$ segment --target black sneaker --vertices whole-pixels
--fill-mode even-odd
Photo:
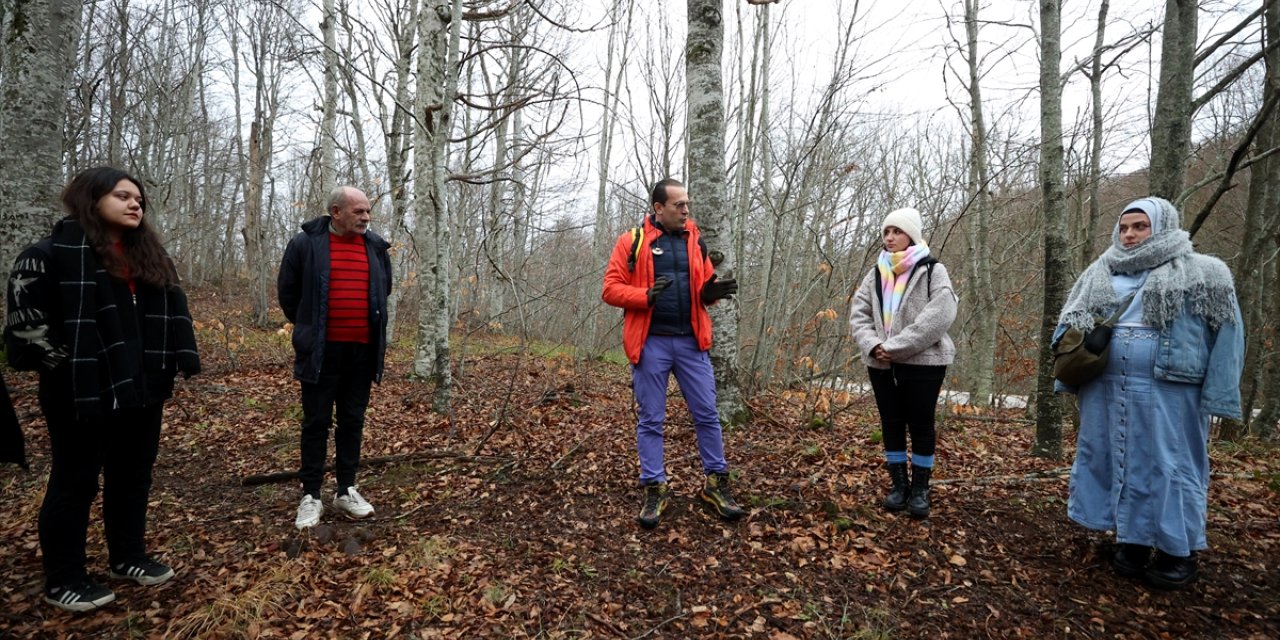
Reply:
[[[707,475],[704,486],[699,495],[700,499],[712,507],[722,519],[733,521],[741,518],[746,514],[734,500],[731,494],[729,486],[729,473],[713,473]]]
[[[133,580],[142,586],[150,586],[164,583],[174,576],[174,572],[170,567],[149,558],[129,562],[110,565],[109,576],[114,579],[126,579]]]
[[[663,482],[644,485],[644,502],[640,513],[637,518],[638,524],[645,529],[652,529],[657,526],[663,513],[669,504],[670,498],[670,492],[668,484]]]
[[[111,590],[86,577],[74,583],[46,589],[45,601],[54,606],[69,612],[88,612],[99,608],[114,601],[116,596]]]

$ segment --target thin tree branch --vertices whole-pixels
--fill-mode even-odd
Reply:
[[[1261,15],[1264,11],[1268,2],[1274,0],[1267,0],[1254,12],[1244,19],[1235,27],[1220,37],[1220,38],[1197,54],[1193,63],[1193,67],[1198,66],[1223,45]]]
[[[1234,186],[1231,182],[1245,153],[1275,108],[1280,92],[1272,95],[1261,108],[1257,116],[1242,140],[1232,155],[1218,188],[1205,204],[1197,215],[1188,231],[1190,236],[1194,237],[1207,218],[1221,196]]]
[[[1238,65],[1198,98],[1194,99],[1191,105],[1191,113],[1196,113],[1206,104],[1233,83],[1246,71],[1279,45],[1280,47],[1280,42],[1273,42]]]

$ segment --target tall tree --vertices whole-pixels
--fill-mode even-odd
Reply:
[[[1151,136],[1150,193],[1177,202],[1183,187],[1186,161],[1190,147],[1191,122],[1193,113],[1192,100],[1196,55],[1198,0],[1166,0],[1158,90]]]
[[[285,76],[284,70],[294,57],[294,49],[285,7],[262,4],[257,6],[257,14],[241,25],[249,47],[245,61],[254,84],[253,115],[249,128],[247,151],[242,179],[245,207],[245,222],[242,232],[245,243],[245,256],[248,273],[252,324],[264,328],[268,324],[270,276],[276,261],[273,256],[268,256],[268,209],[264,210],[265,190],[275,149],[274,133],[281,106],[281,91]]]
[[[449,356],[451,260],[449,212],[445,190],[447,145],[452,127],[452,97],[456,89],[455,60],[461,13],[461,0],[425,0],[418,14],[418,79],[415,115],[418,120],[415,132],[415,212],[414,247],[417,253],[417,277],[421,293],[416,347],[412,370],[414,376],[435,384],[433,404],[436,411],[445,412],[453,386]]]
[[[22,2],[0,2],[0,142],[0,202],[6,203],[0,212],[0,265],[7,270],[22,247],[46,233],[60,210],[58,199],[63,181],[63,130],[68,91],[79,41],[83,3],[79,0],[29,0]]]
[[[614,0],[610,10],[610,24],[604,73],[601,123],[596,191],[595,221],[593,231],[593,254],[600,263],[609,250],[611,238],[608,214],[608,190],[615,130],[620,102],[621,84],[626,74],[630,48],[623,45],[631,39],[634,2],[627,0]],[[586,321],[587,330],[583,332],[582,354],[592,356],[600,343],[601,317],[595,306],[586,306],[585,312],[595,317]],[[621,53],[615,68],[615,52]]]
[[[337,87],[339,71],[336,38],[336,21],[335,0],[324,0],[322,20],[320,24],[323,43],[323,58],[324,62],[322,116],[320,131],[320,146],[319,169],[314,187],[315,197],[310,199],[319,206],[312,209],[323,208],[330,190],[336,187],[335,127],[338,104]]]
[[[971,405],[986,406],[992,399],[998,320],[990,240],[993,211],[990,189],[987,131],[983,110],[979,42],[979,0],[965,0],[965,29],[967,46],[963,56],[967,59],[970,127],[970,151],[968,181],[970,208],[968,216],[969,257],[969,286],[972,291],[971,320],[974,330],[965,369]]]
[[[1063,413],[1060,401],[1053,392],[1053,353],[1050,345],[1057,318],[1066,297],[1069,274],[1069,262],[1063,180],[1062,111],[1061,103],[1062,81],[1060,73],[1061,45],[1061,5],[1059,0],[1040,0],[1041,48],[1040,86],[1041,102],[1040,178],[1044,219],[1043,244],[1044,254],[1043,297],[1036,394],[1036,429],[1033,453],[1040,457],[1060,458]]]
[[[409,160],[413,141],[413,107],[409,97],[413,82],[414,50],[417,40],[419,0],[386,0],[377,7],[384,17],[387,33],[382,39],[389,40],[392,47],[388,55],[392,59],[394,84],[388,88],[384,82],[371,82],[371,91],[382,97],[378,100],[379,120],[383,136],[391,214],[387,224],[389,228],[388,239],[393,244],[393,271],[398,275],[388,300],[388,322],[389,340],[396,336],[399,304],[404,288],[401,284],[410,270],[406,258],[411,252],[399,250],[401,231],[405,228],[412,185],[409,180],[410,170]],[[371,61],[369,68],[375,67]]]
[[[721,0],[687,0],[688,31],[686,49],[686,65],[689,186],[691,195],[699,202],[698,224],[718,273],[723,277],[732,277],[737,264],[733,228],[733,217],[726,207],[723,87],[722,76],[723,21]],[[723,424],[744,423],[749,414],[743,399],[737,376],[739,307],[737,299],[724,299],[712,307],[713,344],[710,356],[716,377],[718,410]]]
[[[1091,124],[1090,153],[1088,181],[1089,196],[1082,226],[1078,265],[1082,270],[1093,257],[1093,239],[1096,232],[1097,222],[1101,215],[1100,189],[1102,180],[1102,161],[1104,117],[1102,95],[1103,56],[1107,15],[1109,11],[1109,0],[1102,0],[1099,8],[1093,52],[1090,70],[1087,75],[1090,84],[1091,104]]]
[[[1280,359],[1267,346],[1269,337],[1274,344],[1278,304],[1274,284],[1280,276],[1280,261],[1275,258],[1276,246],[1280,245],[1280,226],[1277,222],[1277,212],[1280,208],[1280,159],[1267,155],[1252,164],[1241,251],[1235,265],[1238,293],[1248,336],[1242,389],[1245,425],[1237,425],[1224,421],[1222,433],[1224,438],[1244,435],[1259,393],[1266,390],[1261,413],[1255,424],[1260,435],[1271,436],[1280,415]],[[1264,104],[1277,99],[1280,88],[1280,47],[1275,46],[1280,40],[1280,2],[1266,2],[1264,17],[1264,41],[1267,66],[1262,95]],[[1280,119],[1273,109],[1262,125],[1252,146],[1256,158],[1280,146]],[[1266,331],[1267,315],[1271,316],[1271,336]]]

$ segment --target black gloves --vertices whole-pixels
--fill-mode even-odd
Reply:
[[[709,305],[718,300],[727,298],[737,293],[738,286],[735,278],[718,279],[714,273],[704,285],[701,292],[701,299],[704,305]]]
[[[647,300],[648,306],[652,307],[656,299],[673,281],[665,276],[660,276],[655,279],[653,286],[647,291]]]

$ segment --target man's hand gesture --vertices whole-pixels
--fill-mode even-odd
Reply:
[[[656,299],[672,282],[667,276],[658,276],[655,280],[653,286],[646,292],[648,306],[652,307],[655,303]]]
[[[730,297],[737,293],[738,287],[736,279],[732,278],[719,279],[714,273],[704,285],[701,292],[701,299],[704,305],[708,305],[718,300]]]

